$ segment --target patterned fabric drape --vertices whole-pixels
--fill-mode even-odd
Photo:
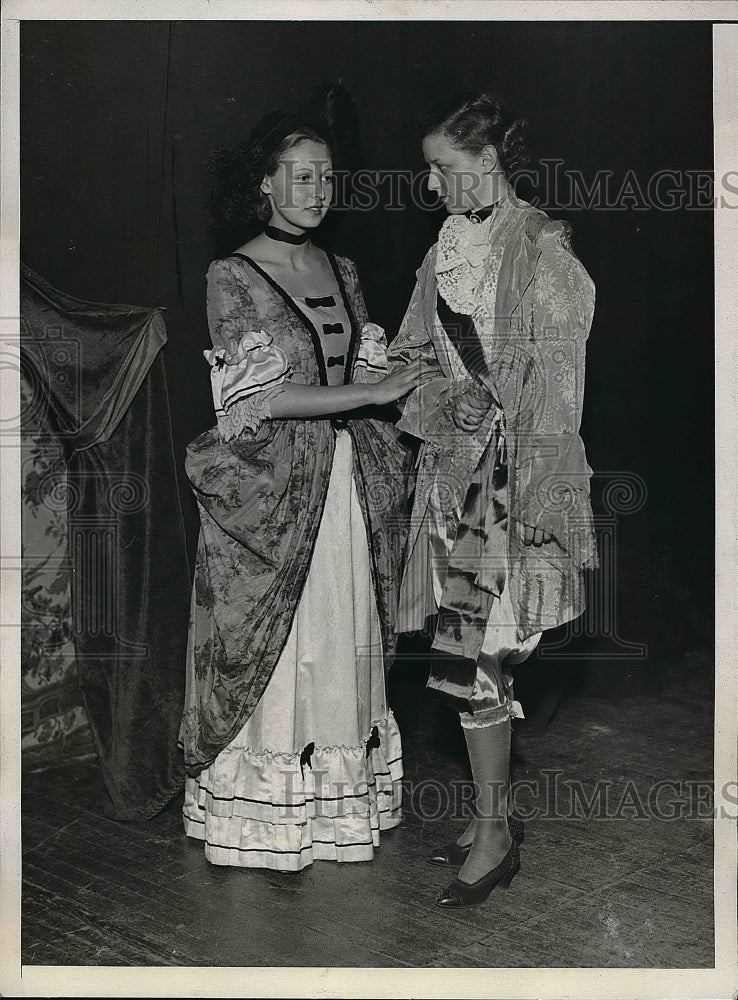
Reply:
[[[79,701],[71,693],[75,668],[109,800],[104,810],[115,819],[144,820],[156,813],[182,788],[184,773],[177,738],[183,700],[189,578],[172,443],[162,349],[167,337],[160,309],[85,303],[57,291],[28,268],[21,268],[22,359],[26,375],[26,462],[24,481],[24,686],[30,726],[33,706],[28,693],[54,682],[76,705],[60,700],[59,710],[36,738],[47,737],[80,723]]]
[[[22,659],[21,736],[23,749],[51,743],[76,731],[89,728],[78,683],[73,634],[66,512],[67,481],[65,456],[62,445],[49,426],[41,389],[32,371],[25,366],[21,370],[21,449],[22,501],[21,510],[22,552],[21,653]]]

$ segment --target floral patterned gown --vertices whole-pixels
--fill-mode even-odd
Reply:
[[[335,285],[291,298],[255,263],[238,255],[213,263],[208,274],[208,312],[214,349],[205,353],[211,363],[218,427],[191,444],[187,470],[198,500],[202,526],[193,596],[187,705],[182,732],[189,769],[183,817],[187,834],[204,841],[206,858],[216,864],[296,871],[317,860],[370,861],[381,832],[400,822],[402,759],[400,735],[385,696],[385,670],[393,651],[397,576],[404,533],[408,455],[390,424],[367,419],[268,420],[270,399],[285,380],[327,385],[382,376],[386,368],[386,346],[380,329],[369,324],[352,262],[331,256]]]

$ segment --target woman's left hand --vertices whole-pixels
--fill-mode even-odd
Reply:
[[[453,422],[459,429],[468,433],[474,433],[480,426],[491,405],[491,399],[487,401],[480,400],[477,396],[466,395],[461,397],[457,400],[452,413]]]

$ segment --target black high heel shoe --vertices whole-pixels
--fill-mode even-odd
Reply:
[[[454,841],[440,847],[426,859],[429,863],[439,866],[449,867],[462,865],[466,859],[471,849],[472,843],[465,845],[460,845]],[[508,825],[512,839],[518,846],[523,843],[525,834],[523,821],[513,816],[508,816]]]
[[[449,908],[455,908],[479,905],[485,901],[497,885],[508,888],[521,867],[518,844],[514,840],[506,854],[499,865],[471,884],[456,878],[436,899],[436,905]]]

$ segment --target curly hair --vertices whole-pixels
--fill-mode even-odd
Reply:
[[[514,118],[501,104],[497,97],[487,92],[458,94],[433,108],[423,121],[421,128],[421,139],[433,134],[442,134],[456,147],[470,153],[478,153],[487,145],[492,145],[497,151],[501,168],[508,177],[529,161],[525,133],[528,125],[524,118]]]
[[[253,229],[270,218],[271,210],[268,197],[259,190],[264,177],[274,175],[284,154],[305,140],[322,143],[332,153],[331,144],[327,138],[313,129],[304,126],[286,135],[273,150],[264,153],[264,142],[259,140],[256,129],[249,138],[235,144],[218,147],[212,154],[207,163],[208,170],[214,177],[214,183],[208,199],[208,205],[213,219],[216,236],[225,247],[242,243]],[[284,117],[277,113],[262,122],[257,132],[262,133],[269,124],[268,119]]]

